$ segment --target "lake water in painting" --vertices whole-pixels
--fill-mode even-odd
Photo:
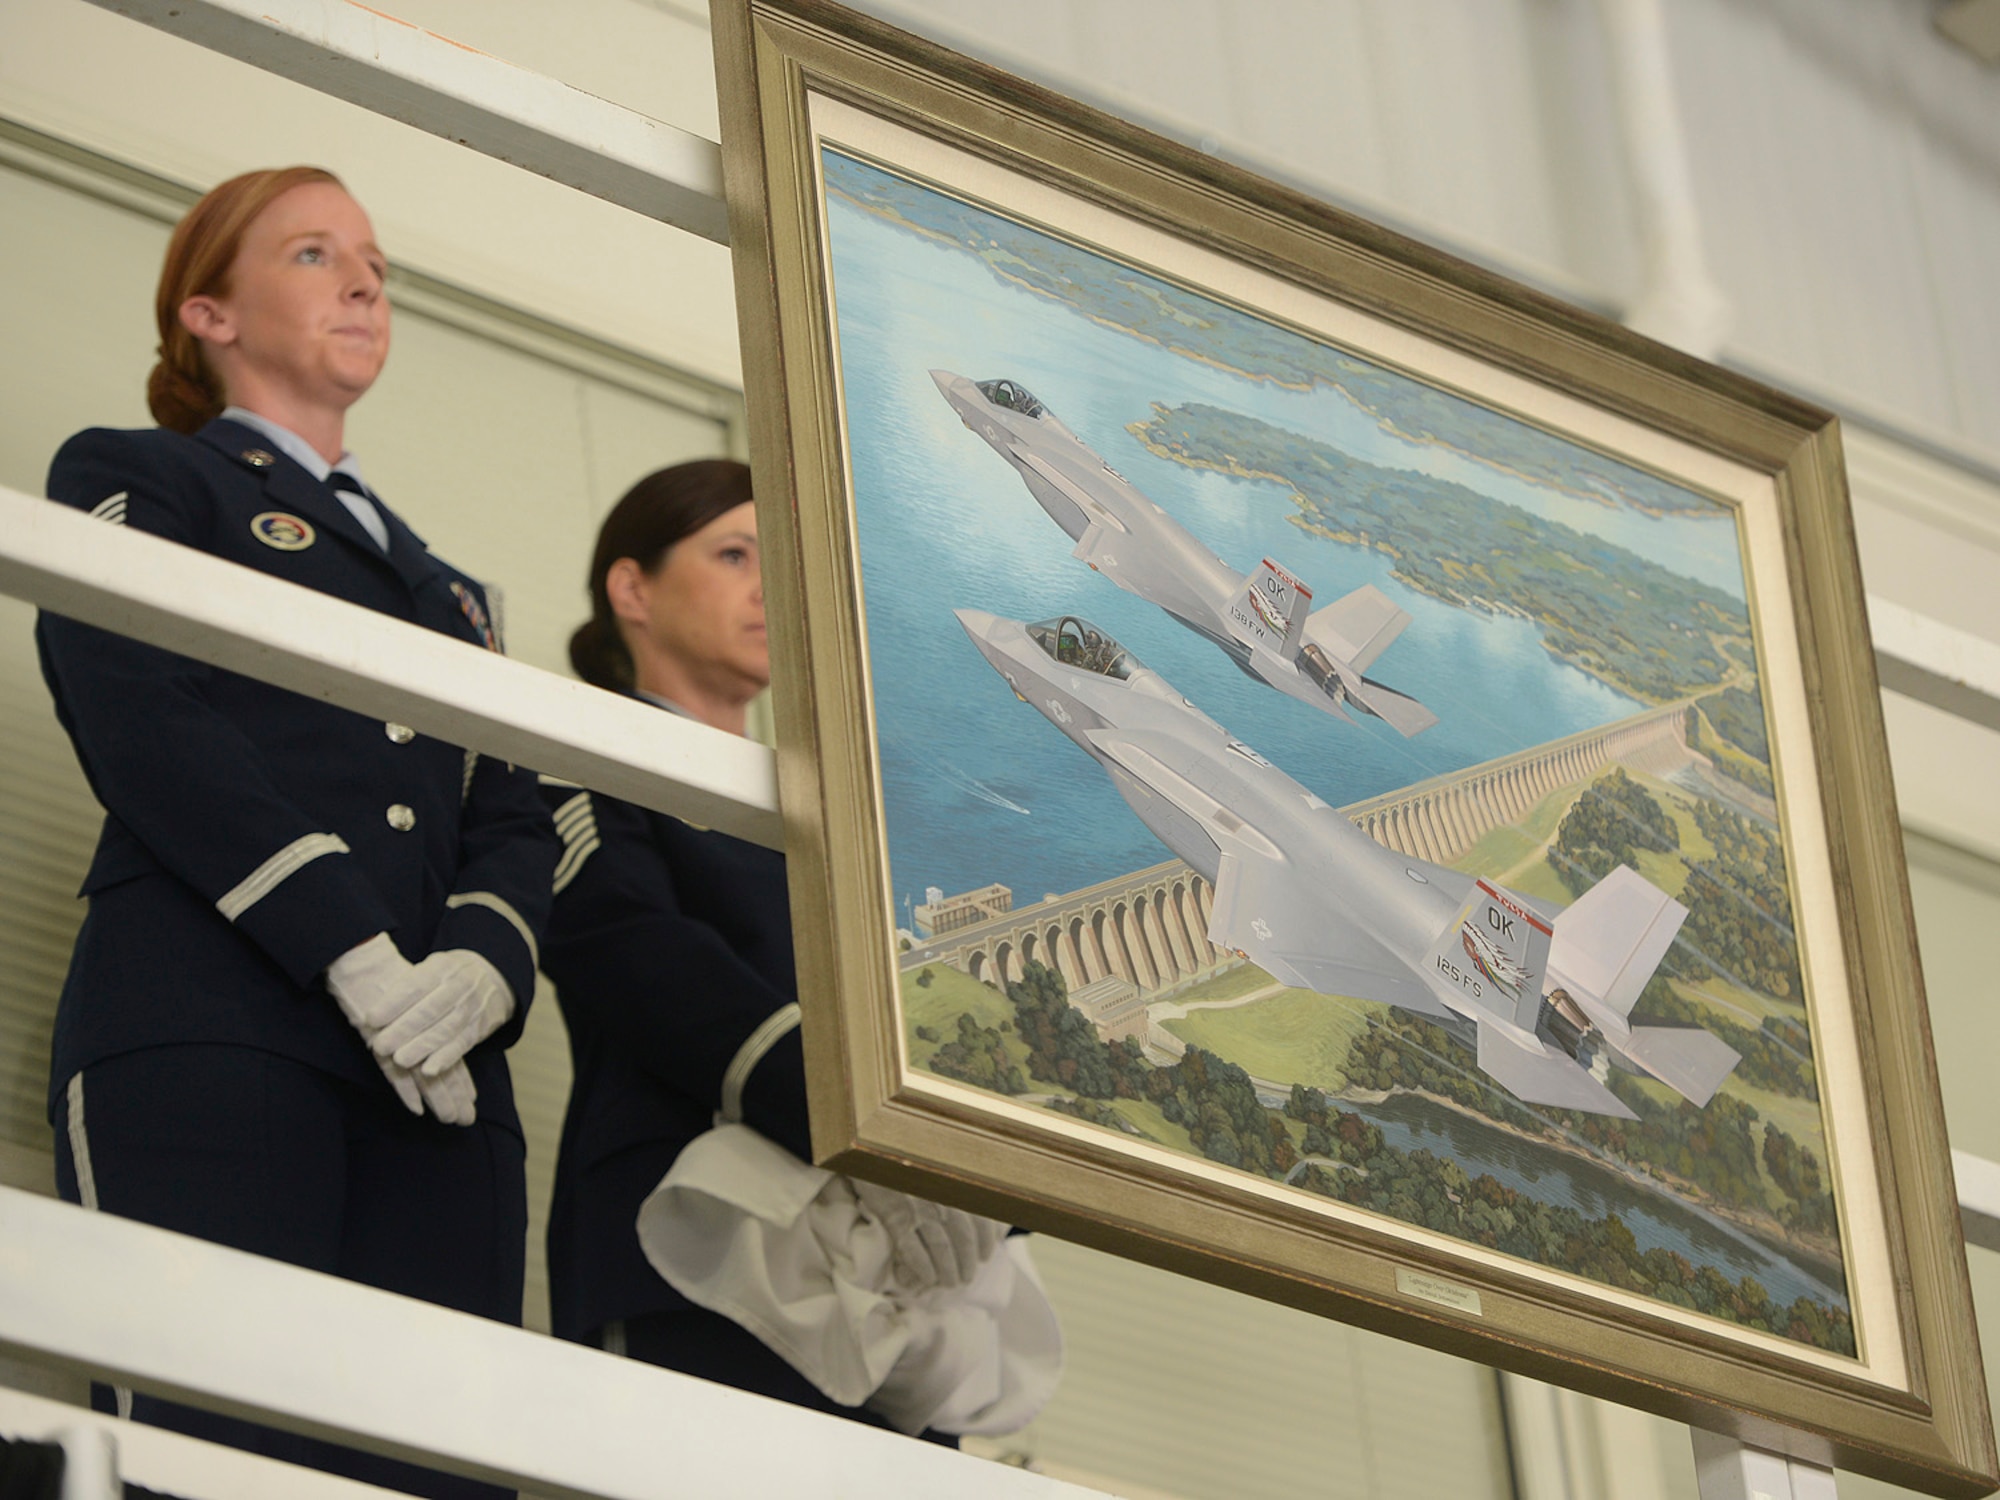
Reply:
[[[1562,438],[830,149],[823,156],[841,393],[858,536],[892,885],[901,922],[930,886],[950,893],[1003,883],[1019,905],[1122,876],[1169,858],[1094,762],[1014,695],[965,638],[951,611],[970,607],[1029,622],[1072,613],[1099,625],[1209,715],[1336,807],[1622,720],[1653,704],[1756,683],[1737,529],[1724,506]],[[1347,724],[1239,673],[1211,643],[1087,569],[1008,463],[961,424],[930,371],[1024,385],[1082,440],[1238,572],[1270,558],[1306,582],[1318,606],[1372,583],[1413,618],[1369,674],[1429,705],[1440,722],[1409,740],[1373,718]],[[1633,1263],[1660,1249],[1727,1278],[1753,1277],[1779,1300],[1845,1306],[1838,1270],[1780,1248],[1785,1234],[1761,1201],[1741,1224],[1600,1151],[1572,1127],[1545,1120],[1564,1150],[1397,1082],[1337,1098],[1382,1131],[1382,1183],[1442,1159],[1586,1231],[1620,1221]],[[1013,1001],[961,979],[904,1004],[926,1059],[967,1024],[1000,1027]],[[1279,1131],[1289,1072],[1260,1101]],[[1245,1010],[1235,1044],[1256,1046],[1260,1022]],[[1150,1040],[1154,1082],[1175,1064]],[[1019,1033],[995,1046],[1022,1061]]]
[[[1643,705],[1548,653],[1534,622],[1460,607],[1405,588],[1382,553],[1332,542],[1291,523],[1298,512],[1283,485],[1194,469],[1153,454],[1126,429],[1164,407],[1206,402],[1332,444],[1362,460],[1460,485],[1628,548],[1742,600],[1735,528],[1717,514],[1658,516],[1519,478],[1454,452],[1449,443],[1413,440],[1339,389],[1252,378],[1125,331],[994,271],[996,261],[911,223],[927,190],[889,217],[841,189],[877,187],[886,174],[829,151],[829,220],[843,392],[859,530],[894,887],[900,918],[929,885],[956,892],[1000,881],[1022,902],[1114,877],[1168,857],[1092,763],[1010,693],[959,631],[950,611],[968,606],[1031,621],[1069,612],[1094,620],[1217,720],[1336,806],[1613,721]],[[1374,719],[1348,726],[1236,672],[1217,651],[1155,608],[1090,573],[1008,466],[960,422],[929,378],[930,368],[1022,382],[1085,441],[1234,567],[1247,572],[1269,556],[1305,580],[1321,602],[1372,582],[1415,618],[1370,674],[1418,696],[1441,715],[1436,727],[1408,741]],[[1126,288],[1147,277],[1069,248],[1065,276],[1100,274]],[[931,194],[962,219],[966,206]]]

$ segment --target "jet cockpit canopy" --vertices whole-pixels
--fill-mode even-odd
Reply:
[[[1043,417],[1046,407],[1024,387],[1008,379],[996,379],[977,383],[977,387],[990,402],[1033,419]]]
[[[1028,634],[1044,652],[1060,664],[1123,681],[1144,667],[1142,663],[1107,633],[1080,617],[1066,615],[1027,626]]]

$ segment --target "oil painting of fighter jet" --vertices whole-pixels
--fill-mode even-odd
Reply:
[[[1149,601],[1218,646],[1245,674],[1351,723],[1350,708],[1381,719],[1407,738],[1438,722],[1435,714],[1418,701],[1363,674],[1409,624],[1411,616],[1370,584],[1314,611],[1311,590],[1287,569],[1267,558],[1247,576],[1232,568],[1083,442],[1023,386],[1006,378],[978,382],[941,369],[930,376],[963,422],[1016,468],[1033,497],[1076,544],[1073,555],[1126,591]]]
[[[1603,1081],[1612,1065],[1657,1079],[1703,1107],[1741,1059],[1706,1029],[1632,1024],[1630,1011],[1679,931],[1688,910],[1624,864],[1560,911],[1471,876],[1381,847],[1333,808],[1207,716],[1108,635],[1075,615],[1031,625],[966,608],[954,613],[974,645],[1012,689],[1099,764],[1125,801],[1159,839],[1210,882],[1214,893],[1209,939],[1298,989],[1381,1001],[1432,1019],[1475,1050],[1479,1069],[1524,1102],[1631,1119],[1636,1116]]]

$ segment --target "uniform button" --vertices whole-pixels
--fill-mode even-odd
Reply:
[[[385,814],[387,821],[391,827],[398,831],[409,831],[415,826],[416,816],[411,806],[398,803],[388,807]]]
[[[392,742],[400,745],[409,743],[415,736],[414,730],[406,725],[393,722],[389,722],[384,724],[384,730],[387,737]]]

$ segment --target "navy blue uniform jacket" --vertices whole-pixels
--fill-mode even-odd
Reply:
[[[44,614],[36,626],[44,674],[106,821],[82,891],[91,900],[63,991],[53,1041],[51,1108],[70,1076],[98,1059],[141,1048],[196,1042],[259,1047],[386,1093],[379,1069],[322,984],[323,969],[342,952],[385,929],[411,960],[444,948],[471,948],[491,960],[517,996],[514,1017],[469,1055],[481,1117],[520,1130],[502,1050],[520,1034],[531,993],[558,845],[529,773],[427,737],[65,618]],[[220,419],[192,437],[164,430],[82,432],[59,451],[48,479],[51,499],[478,645],[485,597],[477,582],[444,564],[384,506],[392,546],[386,555],[329,489],[253,431]]]
[[[803,1059],[795,1024],[796,988],[784,858],[776,852],[573,786],[543,783],[564,843],[543,966],[556,988],[570,1037],[575,1072],[558,1161],[548,1240],[553,1332],[579,1341],[609,1321],[690,1306],[644,1260],[634,1227],[639,1205],[688,1143],[711,1127],[733,1069],[744,1120],[801,1157],[811,1160]]]

